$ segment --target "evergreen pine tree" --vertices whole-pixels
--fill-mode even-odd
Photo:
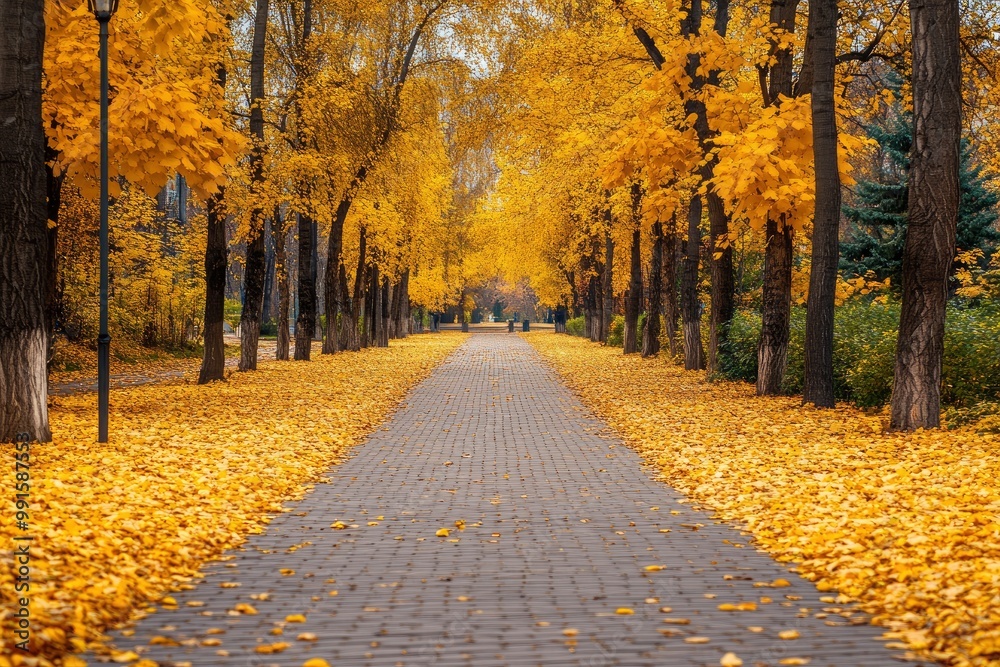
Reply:
[[[841,272],[849,276],[865,276],[870,270],[880,281],[889,277],[894,288],[901,286],[901,268],[907,220],[906,216],[908,191],[907,176],[913,129],[912,113],[901,111],[898,104],[886,122],[868,128],[868,135],[879,144],[882,158],[876,176],[878,180],[859,180],[855,190],[854,205],[844,205],[843,210],[850,224],[841,245]],[[957,235],[958,250],[980,249],[983,253],[982,263],[985,267],[1000,241],[1000,232],[997,228],[999,195],[989,186],[995,178],[983,172],[969,143],[963,141],[960,174],[961,195]]]

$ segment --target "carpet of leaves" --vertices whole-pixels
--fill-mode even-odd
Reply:
[[[756,397],[750,384],[706,381],[704,372],[688,372],[661,359],[644,359],[573,337],[527,333],[526,337],[585,402],[662,474],[663,481],[715,510],[721,518],[743,525],[753,533],[757,545],[781,561],[796,562],[800,573],[842,603],[853,602],[886,628],[889,645],[954,667],[1000,665],[1000,437],[971,430],[888,433],[886,418],[843,405],[832,411],[805,408],[798,397]]]
[[[28,533],[16,528],[13,510],[0,513],[0,531],[5,547],[0,553],[0,620],[3,642],[0,666],[58,664],[66,653],[80,651],[115,623],[147,614],[150,603],[197,577],[201,565],[261,530],[286,501],[301,497],[312,482],[387,417],[407,391],[464,340],[462,333],[413,336],[385,347],[329,356],[316,354],[312,362],[262,362],[257,372],[233,375],[225,382],[198,386],[195,373],[186,384],[149,385],[111,392],[111,443],[96,443],[96,397],[92,393],[53,398],[50,413],[54,442],[31,446],[31,501]],[[31,657],[13,649],[13,614],[16,609],[13,536],[26,534],[35,537],[31,551]],[[13,445],[2,445],[4,460],[13,462]]]

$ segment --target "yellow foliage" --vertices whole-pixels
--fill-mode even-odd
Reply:
[[[32,653],[53,659],[98,639],[102,630],[119,621],[148,614],[139,609],[157,600],[165,604],[173,599],[163,595],[199,575],[199,566],[262,530],[287,501],[301,497],[310,482],[335,463],[379,423],[413,385],[465,339],[460,333],[412,336],[386,347],[315,358],[312,362],[263,362],[256,373],[233,375],[224,383],[152,385],[111,392],[111,443],[96,444],[96,395],[82,394],[52,399],[50,415],[54,441],[32,446],[31,529],[45,545],[31,548]],[[17,604],[12,569],[0,571],[0,605],[9,610]],[[0,515],[0,534],[7,540],[18,533],[12,512]],[[250,604],[242,603],[234,610],[244,614],[258,613]],[[13,445],[3,445],[6,455],[12,455]],[[11,633],[9,618],[3,631]]]
[[[111,86],[109,144],[112,197],[118,193],[118,174],[155,195],[171,174],[182,173],[199,196],[207,196],[223,184],[245,142],[240,134],[231,128],[223,107],[223,92],[216,80],[218,61],[230,39],[228,27],[213,4],[188,0],[141,0],[122,3],[109,25],[109,81]],[[89,198],[97,195],[99,91],[98,26],[85,3],[56,0],[46,3],[45,85],[43,114],[50,146],[56,151],[55,170],[78,176],[78,184]]]
[[[119,342],[179,347],[194,337],[204,312],[204,249],[206,241],[206,221],[203,215],[192,216],[187,224],[163,216],[156,210],[156,202],[139,189],[126,186],[109,210],[110,245],[109,266],[112,279],[109,308],[109,321],[112,337]],[[77,179],[64,183],[57,249],[62,286],[60,323],[65,332],[76,340],[92,340],[97,336],[98,324],[98,213],[96,202],[84,198],[76,187]]]
[[[1000,437],[966,430],[887,433],[885,419],[844,405],[834,410],[805,409],[798,398],[754,397],[752,385],[705,381],[704,373],[690,372],[567,336],[527,333],[526,338],[598,414],[663,475],[664,482],[752,532],[757,543],[780,561],[795,562],[801,575],[815,582],[819,590],[836,590],[873,615],[873,619],[919,654],[954,666],[994,666],[1000,632],[1000,545],[995,538],[1000,528]]]

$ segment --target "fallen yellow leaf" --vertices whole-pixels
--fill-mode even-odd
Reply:
[[[136,653],[132,651],[126,651],[122,652],[112,652],[111,657],[114,662],[121,663],[130,663],[139,660],[140,656]]]
[[[255,648],[255,652],[263,654],[271,654],[281,652],[288,648],[290,644],[286,642],[278,642],[268,645],[259,645]]]
[[[727,652],[720,660],[721,667],[742,667],[744,661],[738,657],[735,653]]]

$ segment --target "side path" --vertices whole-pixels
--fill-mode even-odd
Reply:
[[[188,377],[197,378],[201,362],[200,358],[169,361],[162,367],[145,367],[131,368],[124,366],[127,372],[113,372],[124,365],[111,361],[110,387],[114,389],[151,384]],[[48,389],[49,396],[61,396],[89,392],[97,392],[98,380],[96,375],[68,381],[50,382]],[[258,361],[275,359],[277,341],[264,339],[260,341],[258,349]],[[224,366],[228,369],[236,369],[239,361],[239,350],[226,357]],[[239,337],[227,335],[225,341],[227,345],[239,345]],[[294,337],[289,343],[289,356],[295,355]],[[312,354],[318,354],[322,344],[314,341]]]
[[[736,652],[746,667],[785,664],[839,667],[900,665],[876,639],[882,631],[821,601],[814,587],[752,548],[743,534],[687,507],[682,496],[645,475],[637,455],[608,434],[517,336],[474,335],[411,394],[400,411],[308,496],[281,515],[230,560],[211,564],[198,587],[175,595],[177,608],[160,610],[137,625],[132,636],[114,635],[118,649],[135,650],[162,665],[298,665],[317,656],[334,665],[450,665],[718,666],[725,652]],[[718,606],[754,602],[756,611],[721,611]]]

